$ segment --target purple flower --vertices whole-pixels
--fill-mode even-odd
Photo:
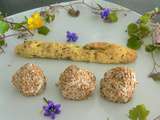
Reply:
[[[110,9],[108,8],[106,8],[102,10],[100,14],[102,19],[104,20],[108,17],[110,13]]]
[[[66,37],[68,42],[75,42],[79,39],[78,38],[77,34],[73,32],[67,31],[66,33]]]
[[[55,104],[54,102],[50,101],[45,98],[44,97],[44,101],[48,104],[44,106],[43,105],[44,116],[46,116],[50,117],[54,120],[57,114],[60,114],[61,110],[61,105],[59,104]]]

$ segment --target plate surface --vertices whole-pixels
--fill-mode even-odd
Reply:
[[[5,48],[6,53],[1,55],[0,56],[0,120],[45,120],[50,119],[45,117],[41,114],[41,109],[43,104],[44,104],[42,99],[45,95],[45,97],[54,101],[62,104],[62,113],[57,116],[57,120],[105,120],[109,117],[112,120],[128,120],[128,110],[138,104],[145,104],[150,111],[149,119],[153,119],[157,115],[160,113],[160,110],[158,106],[160,106],[160,97],[159,93],[160,89],[160,84],[157,83],[148,78],[148,74],[152,68],[152,61],[150,56],[142,48],[138,52],[138,58],[134,64],[128,64],[124,65],[132,68],[136,71],[138,83],[133,99],[129,103],[125,104],[118,104],[107,101],[100,97],[99,90],[99,82],[105,72],[111,68],[123,65],[109,65],[89,63],[76,62],[60,60],[38,59],[28,59],[17,56],[14,52],[14,49],[16,45],[23,42],[23,40],[18,40],[15,38],[8,38],[7,41],[8,45],[6,49]],[[99,16],[92,14],[91,10],[87,8],[82,5],[75,5],[81,11],[81,15],[77,18],[73,18],[68,16],[64,10],[60,10],[56,15],[56,19],[53,23],[49,24],[51,31],[48,36],[35,35],[33,39],[40,40],[51,41],[55,41],[66,42],[65,34],[67,30],[77,32],[79,36],[79,40],[75,44],[83,45],[86,43],[97,41],[107,41],[125,46],[127,41],[128,36],[125,31],[129,23],[134,22],[139,18],[139,14],[131,11],[127,12],[127,16],[124,16],[124,12],[119,14],[119,21],[113,24],[105,23],[101,20]],[[60,94],[58,89],[55,84],[58,79],[61,72],[63,72],[66,67],[71,64],[75,64],[81,67],[86,68],[95,73],[97,80],[97,88],[94,94],[87,100],[77,102],[73,101],[65,100]],[[24,97],[12,86],[11,82],[12,76],[18,68],[26,63],[33,63],[39,65],[44,71],[48,79],[47,87],[44,93],[39,96],[33,97]],[[29,11],[21,13],[15,15],[10,17],[16,21],[20,21],[24,18],[22,17],[31,15],[34,11],[38,11],[43,8],[40,8]],[[119,6],[108,2],[98,1],[102,4],[107,7],[116,8],[123,8]],[[88,0],[89,3],[93,0]]]

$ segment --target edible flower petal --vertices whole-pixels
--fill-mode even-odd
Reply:
[[[41,18],[40,13],[36,12],[37,13],[32,14],[32,16],[28,18],[27,22],[28,28],[28,29],[33,30],[37,29],[43,26],[44,26],[44,21],[42,17]]]
[[[59,104],[57,104],[52,101],[48,100],[45,98],[44,97],[44,101],[48,104],[47,105],[43,106],[43,110],[44,114],[43,112],[44,116],[45,116],[49,117],[54,120],[55,119],[57,114],[60,114],[61,110],[61,105]]]
[[[106,8],[102,10],[100,14],[102,19],[104,20],[107,19],[108,15],[109,16],[111,10],[108,8]]]
[[[66,33],[66,37],[68,42],[76,42],[78,39],[78,35],[77,34],[73,32],[67,31]]]

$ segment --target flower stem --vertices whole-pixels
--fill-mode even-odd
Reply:
[[[27,28],[28,27],[22,26],[27,32],[28,30],[28,32],[31,36],[35,35]]]
[[[6,35],[5,37],[5,35],[1,37],[0,38],[3,39],[14,36],[18,35],[18,33],[13,33],[15,34]]]
[[[151,73],[155,72],[153,71],[158,72],[157,67],[159,68],[160,67],[160,63],[159,65],[155,59],[154,54],[152,51],[151,55],[153,62],[153,68]]]
[[[153,119],[155,120],[159,120],[160,119],[160,115],[155,118]]]
[[[44,97],[43,96],[43,100],[48,104],[48,100]]]
[[[22,29],[23,27],[25,31],[26,30],[32,37],[33,35],[33,34],[26,26],[22,25]],[[12,22],[7,20],[3,20],[6,22],[10,24],[11,25],[15,24],[19,24],[21,23]]]
[[[84,5],[94,10],[101,10],[101,9],[94,7],[92,7],[92,6],[88,4],[83,0],[82,3]]]
[[[80,1],[76,1],[66,5],[52,5],[48,7],[52,8],[57,7],[64,8],[65,10],[69,10],[65,7],[72,7],[74,5],[79,4],[86,5],[84,6],[91,8],[89,9],[97,10],[101,10],[99,8],[93,7],[85,2],[84,0]]]
[[[4,49],[1,47],[0,48],[0,54],[5,53]]]

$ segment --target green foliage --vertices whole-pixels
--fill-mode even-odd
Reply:
[[[145,47],[146,52],[152,52],[156,50],[157,49],[156,46],[155,46],[151,44],[150,44]]]
[[[50,31],[48,27],[44,26],[38,29],[38,33],[43,35],[47,35],[49,32]]]
[[[152,73],[148,76],[150,77],[154,80],[156,81],[160,81],[160,72],[155,72],[157,73]]]
[[[142,105],[138,105],[130,110],[129,111],[129,116],[130,120],[147,120],[147,116],[149,115],[149,111],[146,109],[145,105],[141,104]]]
[[[1,21],[0,22],[0,34],[3,34],[9,30],[9,24],[7,22]]]
[[[150,34],[150,28],[146,25],[144,24],[130,23],[127,28],[127,30],[129,37],[128,41],[127,46],[133,49],[139,49],[143,43],[143,40],[142,39],[146,37]]]
[[[15,23],[13,24],[11,29],[16,30],[17,30],[23,27],[24,24],[25,26],[26,22],[22,22],[20,23]]]
[[[131,23],[130,25],[129,23],[127,30],[129,35],[131,36],[132,35],[136,35],[134,34],[138,33],[139,29],[137,24],[133,23]]]
[[[127,46],[134,49],[139,49],[143,43],[143,40],[142,39],[146,37],[150,34],[151,30],[150,32],[150,27],[148,25],[149,21],[150,23],[151,18],[151,14],[149,13],[145,13],[145,14],[141,16],[138,23],[130,23],[127,28],[127,30],[129,37],[128,41]],[[151,47],[152,46],[148,46],[147,48],[146,46],[146,51],[150,51],[154,50],[153,46]]]
[[[116,12],[111,12],[107,18],[110,22],[117,22],[118,21],[118,17]]]
[[[157,50],[157,51],[160,50],[160,46],[158,45],[150,44],[145,47],[146,52],[153,52]]]
[[[147,37],[148,36],[150,32],[150,28],[146,25],[141,24],[140,26],[139,24],[139,37],[142,38]]]
[[[49,23],[53,21],[54,21],[55,17],[55,15],[50,15],[48,14],[45,19],[46,22]]]
[[[0,47],[5,45],[6,44],[5,41],[6,40],[0,39]]]
[[[134,36],[131,36],[128,40],[127,46],[130,48],[135,49],[135,50],[140,48],[142,44],[142,42],[138,36],[132,35]]]
[[[130,23],[132,24],[129,24],[127,29],[128,33],[129,36],[136,35],[140,38],[142,39],[143,38],[149,35],[150,31],[149,27],[147,25],[139,24],[141,25],[134,23]]]
[[[151,19],[151,14],[147,13],[146,13],[140,17],[140,23],[143,24],[147,24]]]

